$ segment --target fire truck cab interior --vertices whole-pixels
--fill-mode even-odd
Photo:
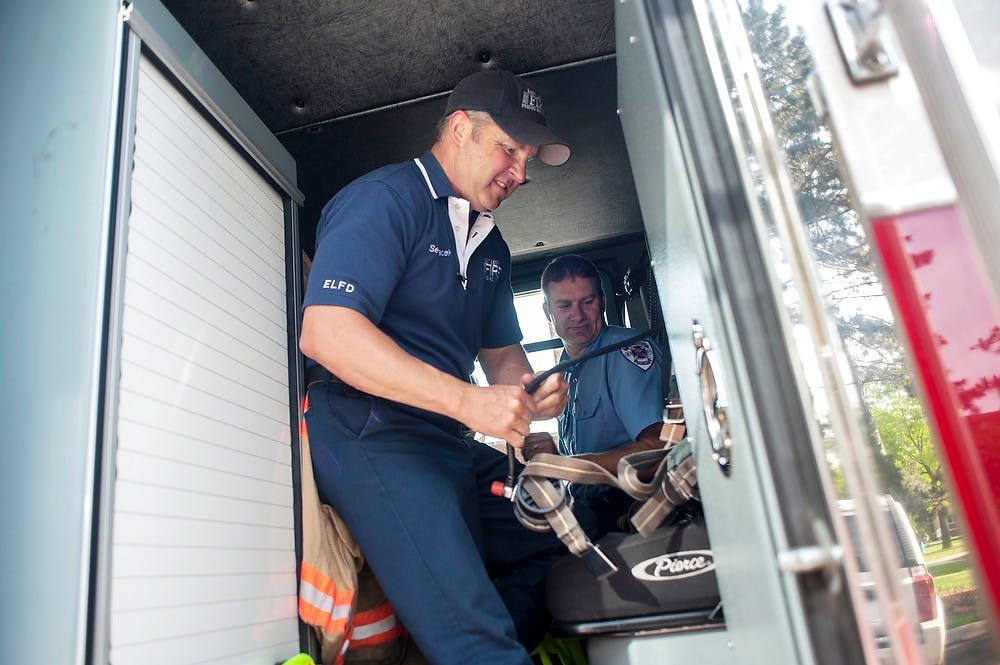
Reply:
[[[512,281],[517,292],[537,291],[542,267],[552,258],[566,252],[585,254],[607,275],[609,321],[642,329],[663,325],[662,301],[682,293],[690,304],[690,283],[700,271],[683,258],[683,236],[670,242],[678,256],[668,250],[669,217],[655,222],[648,215],[664,214],[655,198],[640,206],[634,174],[637,141],[656,141],[656,133],[637,128],[631,155],[622,128],[621,95],[626,86],[642,86],[639,71],[633,81],[621,81],[620,44],[631,39],[615,24],[632,20],[628,3],[563,1],[493,5],[382,4],[353,8],[338,4],[244,2],[210,7],[185,0],[167,0],[164,5],[294,158],[304,203],[298,214],[301,250],[311,256],[319,211],[331,196],[353,179],[380,165],[408,160],[430,146],[448,91],[466,73],[501,67],[525,76],[542,93],[549,125],[570,143],[574,154],[564,168],[532,163],[526,183],[497,210],[498,223],[512,251]],[[623,610],[632,617],[602,621],[591,607],[580,614],[590,620],[562,621],[563,633],[588,636],[593,662],[640,662],[660,649],[712,653],[719,663],[732,660],[714,579],[708,574],[708,589],[687,608],[681,603],[671,613],[649,598]],[[693,363],[697,352],[690,337],[695,316],[686,315],[667,333],[683,344],[680,390],[699,395]],[[624,656],[633,636],[682,633],[687,641],[641,643],[639,656]],[[840,649],[858,648],[852,625],[827,624],[837,628],[826,637]],[[641,164],[649,178],[669,176],[673,166]],[[761,514],[736,518],[765,537]],[[712,498],[705,501],[709,521],[726,509],[714,508]],[[750,580],[733,565],[730,579]],[[656,198],[664,185],[653,184],[647,195]],[[740,490],[725,490],[727,504]],[[680,12],[669,20],[680,28]],[[591,590],[596,599],[610,590]],[[757,591],[754,604],[768,596]],[[704,436],[696,422],[693,436]]]
[[[52,618],[66,638],[52,643],[57,662],[168,662],[266,663],[311,639],[295,614],[295,469],[304,379],[296,344],[302,295],[301,256],[312,256],[320,210],[341,187],[374,168],[411,159],[429,147],[449,89],[468,73],[499,68],[519,73],[542,93],[549,126],[572,146],[572,158],[560,168],[531,163],[525,184],[497,210],[497,222],[512,253],[512,283],[518,297],[537,291],[542,268],[554,257],[571,251],[590,257],[607,276],[609,322],[656,330],[672,361],[698,474],[710,552],[718,600],[665,617],[659,600],[611,623],[592,616],[562,628],[584,638],[590,665],[829,663],[876,662],[885,646],[899,662],[921,642],[918,610],[901,591],[900,566],[880,505],[854,383],[821,293],[817,273],[739,11],[752,0],[509,0],[503,3],[379,0],[148,0],[87,2],[56,0],[27,11],[4,8],[13,47],[46,54],[2,69],[26,90],[47,72],[55,100],[38,109],[12,106],[26,125],[34,114],[46,133],[27,150],[10,137],[33,171],[13,182],[61,225],[9,229],[23,247],[45,246],[61,296],[58,321],[43,321],[45,358],[28,351],[11,363],[10,376],[61,377],[62,419],[26,400],[48,386],[31,384],[12,402],[19,421],[47,423],[55,445],[18,449],[18,474],[5,488],[8,505],[26,505],[14,536],[46,523],[44,557],[60,557],[58,592],[79,592],[75,602],[42,602],[6,627],[33,640]],[[155,237],[140,225],[156,208],[182,219],[180,195],[153,190],[149,176],[204,185],[180,167],[151,162],[152,144],[168,162],[186,149],[160,130],[183,108],[223,153],[251,166],[231,168],[207,149],[198,158],[258,184],[263,192],[190,201],[190,220],[251,198],[270,220],[228,244],[198,235],[210,224],[167,222]],[[251,365],[257,355],[228,351],[244,341],[232,330],[265,310],[277,313],[265,324],[268,376]],[[829,60],[844,70],[827,13],[854,3],[816,2],[808,14]],[[264,427],[249,404],[221,394],[257,382],[272,392]],[[140,301],[158,302],[174,281],[202,309],[141,311]],[[28,286],[16,290],[12,319],[34,320],[45,294]],[[842,468],[852,506],[852,536],[838,507],[831,467]],[[11,537],[17,571],[34,563],[26,538]],[[866,611],[877,604],[890,634],[878,646]],[[214,326],[227,337],[207,353],[197,335]],[[208,405],[237,414],[225,426],[197,410]],[[189,258],[204,249],[223,257],[204,271]],[[238,254],[247,285],[219,266]],[[10,596],[29,596],[33,575],[25,575]],[[221,227],[238,226],[246,215],[224,211]],[[101,140],[77,153],[74,142],[97,132]],[[17,270],[32,252],[19,250],[5,263]],[[246,438],[254,448],[244,457],[229,457]],[[224,368],[215,374],[198,365],[207,356]],[[188,379],[206,378],[202,392],[188,393]],[[552,351],[552,340],[532,340],[532,351]],[[54,494],[36,497],[43,476]],[[166,545],[158,539],[175,528],[180,537]],[[860,588],[859,558],[871,590]],[[80,118],[49,117],[80,108]],[[177,433],[191,421],[196,434]],[[67,510],[51,510],[65,496]]]
[[[355,177],[384,164],[408,160],[428,147],[449,88],[469,72],[502,67],[524,76],[542,92],[548,122],[574,149],[566,167],[530,166],[527,183],[497,211],[499,225],[511,249],[516,290],[536,290],[541,269],[553,256],[570,251],[588,255],[607,273],[612,288],[611,317],[641,328],[663,322],[661,299],[675,310],[665,329],[675,355],[687,412],[693,415],[692,436],[700,438],[708,521],[723,550],[715,559],[723,582],[723,606],[742,620],[758,617],[726,631],[715,603],[682,620],[637,623],[631,632],[618,621],[604,628],[590,621],[593,662],[643,662],[659,650],[690,651],[715,662],[735,662],[727,644],[733,639],[757,643],[749,649],[790,663],[801,646],[788,629],[757,630],[761,607],[782,607],[787,590],[777,576],[765,585],[751,570],[768,565],[749,552],[770,541],[764,496],[738,487],[733,477],[754,477],[750,452],[734,455],[734,473],[714,462],[706,431],[699,379],[714,370],[698,368],[694,326],[710,328],[712,315],[698,300],[711,298],[709,288],[728,290],[734,302],[757,303],[765,286],[760,263],[747,265],[745,277],[723,285],[717,276],[694,287],[705,272],[697,266],[689,222],[702,214],[688,197],[670,190],[694,187],[682,156],[688,148],[654,125],[682,112],[676,105],[658,122],[653,101],[634,97],[645,87],[658,84],[660,60],[691,68],[673,83],[680,85],[699,65],[696,50],[668,56],[650,45],[660,31],[688,32],[694,15],[689,4],[562,0],[495,4],[458,3],[443,7],[434,3],[366,5],[246,2],[210,5],[186,0],[167,0],[164,5],[294,158],[304,203],[298,215],[302,250],[311,255],[315,225],[325,201]],[[817,473],[788,459],[786,506],[798,506],[799,537],[814,542],[813,521],[830,522]],[[860,649],[856,626],[851,621],[816,621],[811,636],[824,644],[821,651],[851,653]],[[732,225],[726,233],[735,242],[750,241],[749,210],[739,203],[711,213]],[[751,353],[775,372],[767,380],[779,385],[794,385],[788,361],[765,361],[769,353],[763,347]],[[710,185],[735,201],[741,188],[721,161]],[[686,631],[686,641],[632,643],[620,635],[653,634],[672,628]],[[828,611],[850,601],[844,589],[822,601]],[[791,424],[774,422],[784,438],[808,439]],[[827,585],[822,573],[799,583],[804,588]],[[686,112],[706,120],[720,120],[693,108]],[[763,307],[751,315],[768,328]],[[717,397],[707,397],[722,414],[725,408]],[[695,638],[692,627],[713,629]],[[631,122],[631,144],[622,125]],[[663,614],[654,604],[645,614]],[[697,101],[694,88],[683,94]],[[812,500],[790,498],[801,492]],[[739,597],[730,611],[729,596]],[[624,655],[637,647],[642,655]]]

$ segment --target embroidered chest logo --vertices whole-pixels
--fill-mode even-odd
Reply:
[[[486,280],[490,282],[496,282],[499,278],[502,271],[499,260],[495,259],[484,259],[484,272]]]
[[[523,92],[521,106],[525,109],[541,114],[543,114],[542,98],[534,91],[526,88]]]
[[[621,349],[622,355],[630,362],[644,371],[648,370],[652,366],[654,358],[652,346],[649,342],[645,340]]]

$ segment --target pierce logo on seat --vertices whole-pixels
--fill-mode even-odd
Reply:
[[[689,551],[661,555],[641,562],[632,567],[631,572],[636,579],[647,581],[671,581],[700,575],[714,570],[714,560],[711,550],[693,550]]]

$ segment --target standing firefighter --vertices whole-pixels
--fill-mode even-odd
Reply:
[[[399,616],[425,656],[435,663],[531,663],[527,652],[543,631],[543,579],[552,560],[564,551],[552,535],[527,532],[515,519],[510,502],[490,494],[490,484],[506,476],[506,456],[468,435],[476,430],[521,447],[532,420],[555,417],[566,404],[567,383],[554,375],[530,396],[523,387],[534,376],[521,345],[510,283],[510,251],[494,223],[493,210],[525,180],[527,161],[536,156],[545,164],[560,165],[570,157],[568,145],[547,128],[540,95],[508,71],[486,71],[464,78],[451,94],[433,147],[415,160],[375,170],[345,187],[324,208],[317,232],[317,248],[306,294],[301,349],[310,360],[308,425],[315,476],[321,498],[344,519]],[[468,380],[477,354],[491,385],[479,388]]]

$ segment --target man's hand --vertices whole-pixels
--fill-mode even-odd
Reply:
[[[532,433],[527,436],[521,449],[522,455],[526,462],[539,453],[559,454],[554,441],[549,433],[541,432],[539,433]]]
[[[560,372],[547,377],[532,395],[535,406],[535,420],[545,420],[556,417],[563,411],[568,400],[568,392],[569,386]],[[525,387],[541,372],[522,375],[522,382]]]
[[[461,397],[460,409],[454,417],[471,429],[487,435],[503,439],[516,448],[520,448],[530,431],[530,423],[536,416],[536,403],[521,386],[504,385],[476,386],[469,384]]]

